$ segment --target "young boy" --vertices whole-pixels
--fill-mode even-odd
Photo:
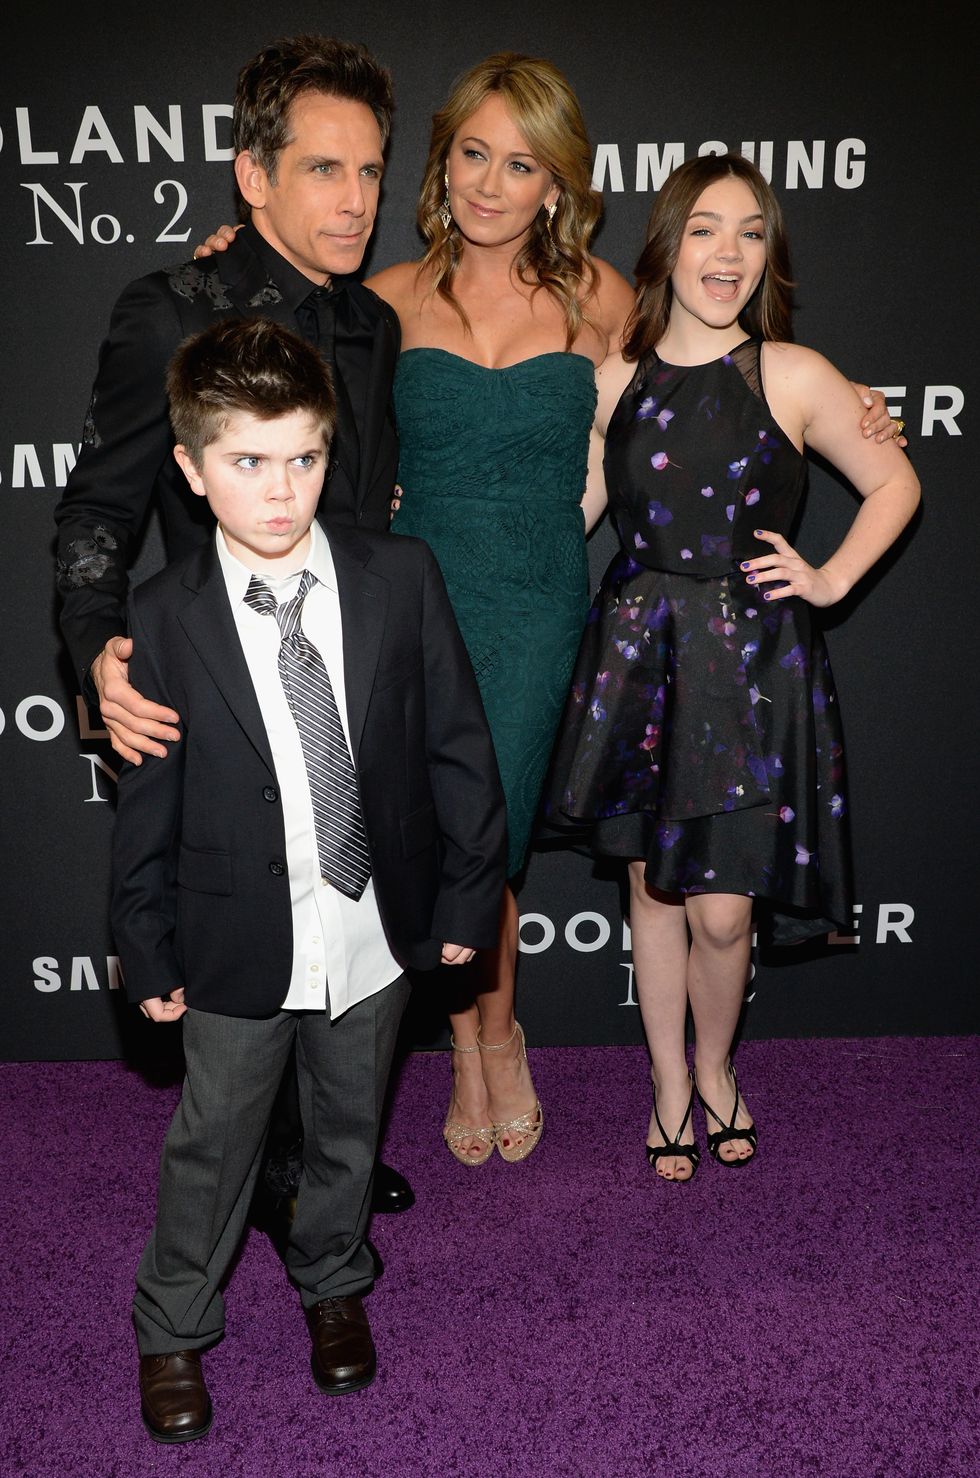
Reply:
[[[222,320],[182,345],[170,367],[168,386],[177,457],[194,494],[207,499],[219,523],[212,542],[138,587],[129,600],[133,682],[182,715],[183,737],[164,757],[126,766],[120,777],[113,865],[113,925],[129,996],[153,1022],[183,1020],[187,1080],[163,1150],[156,1221],[139,1267],[134,1305],[143,1421],[156,1441],[181,1442],[205,1435],[213,1419],[199,1352],[222,1336],[225,1312],[219,1286],[243,1232],[275,1093],[295,1038],[305,1135],[303,1171],[287,1259],[311,1329],[313,1377],[324,1392],[360,1389],[375,1376],[375,1352],[360,1296],[372,1283],[373,1262],[365,1237],[380,1110],[408,986],[402,968],[462,963],[495,941],[503,875],[504,815],[496,763],[476,685],[433,557],[423,542],[340,528],[326,534],[314,519],[336,413],[328,372],[314,349],[270,320]]]

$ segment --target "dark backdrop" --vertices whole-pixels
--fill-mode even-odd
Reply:
[[[399,107],[370,268],[417,254],[413,207],[432,114],[458,71],[497,48],[551,57],[580,93],[607,207],[596,250],[628,275],[638,253],[653,192],[672,161],[721,146],[752,152],[770,175],[788,216],[798,284],[797,336],[854,376],[881,386],[907,423],[925,507],[899,548],[827,623],[849,744],[852,819],[860,908],[852,938],[759,960],[745,1030],[752,1036],[959,1032],[976,1029],[972,817],[976,787],[974,645],[978,521],[972,459],[977,236],[975,171],[966,154],[969,78],[965,6],[811,7],[806,21],[787,21],[787,5],[691,6],[682,0],[551,7],[502,0],[481,9],[438,0],[410,5],[269,0],[264,7],[178,1],[160,9],[124,4],[18,4],[6,15],[0,67],[0,161],[5,257],[0,513],[4,533],[0,740],[3,805],[2,1054],[9,1058],[114,1057],[123,1051],[125,1021],[105,911],[116,758],[80,707],[59,643],[52,590],[52,510],[76,451],[99,343],[115,296],[132,276],[179,260],[217,221],[231,219],[228,115],[238,66],[275,35],[317,29],[363,41],[394,70]],[[598,875],[583,856],[537,853],[523,889],[520,1012],[532,1039],[545,1044],[640,1041],[616,874]],[[799,544],[817,559],[836,543],[854,512],[854,495],[839,479],[815,469]],[[596,579],[613,546],[604,527],[591,544]],[[160,562],[160,543],[151,525],[137,573]],[[437,1025],[418,1021],[420,1040],[432,1040]]]

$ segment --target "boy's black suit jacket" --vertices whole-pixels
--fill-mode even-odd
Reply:
[[[103,344],[79,457],[56,511],[62,630],[83,690],[92,701],[96,694],[86,682],[90,665],[111,637],[124,633],[129,566],[152,502],[160,510],[167,560],[179,558],[210,539],[214,521],[204,500],[192,497],[174,457],[165,390],[166,366],[183,339],[208,327],[217,318],[235,315],[268,317],[296,331],[296,321],[249,240],[250,228],[239,233],[225,254],[149,274],[129,284],[116,303]],[[387,528],[398,457],[397,440],[391,410],[391,388],[401,333],[395,312],[365,286],[344,278],[345,312],[354,316],[360,334],[371,342],[371,361],[366,394],[351,399],[360,451],[356,475],[345,457],[345,436],[338,434],[333,447],[333,465],[318,517],[378,530]]]
[[[141,766],[124,765],[119,781],[113,860],[112,922],[128,994],[134,1002],[184,986],[189,1006],[244,1018],[274,1014],[286,996],[291,968],[292,926],[279,785],[213,540],[135,589],[130,599],[134,684],[181,713],[183,734],[164,759],[145,757]],[[505,865],[505,813],[496,762],[476,682],[434,558],[422,540],[331,526],[328,533],[339,590],[349,727],[380,912],[393,953],[408,967],[436,966],[443,941],[482,948],[495,944]]]

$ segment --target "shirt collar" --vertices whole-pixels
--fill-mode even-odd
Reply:
[[[282,296],[285,307],[292,313],[318,288],[317,284],[303,274],[268,242],[251,222],[243,228],[251,247]],[[346,291],[350,283],[356,280],[353,275],[333,274],[323,292],[329,298]]]
[[[315,520],[311,526],[311,542],[304,561],[289,576],[271,577],[263,572],[254,572],[230,551],[220,526],[215,531],[216,553],[232,605],[242,602],[253,574],[267,582],[278,600],[290,597],[295,591],[302,569],[309,569],[316,577],[317,581],[330,591],[336,592],[337,586],[334,564],[328,540]]]

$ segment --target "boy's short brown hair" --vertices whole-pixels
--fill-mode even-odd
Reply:
[[[336,424],[336,402],[329,369],[315,349],[290,329],[265,318],[221,320],[181,343],[169,365],[166,385],[170,406],[170,419],[177,443],[183,445],[196,466],[200,465],[204,449],[221,436],[231,416],[240,412],[268,421],[300,410],[321,424],[325,447],[329,450]]]

